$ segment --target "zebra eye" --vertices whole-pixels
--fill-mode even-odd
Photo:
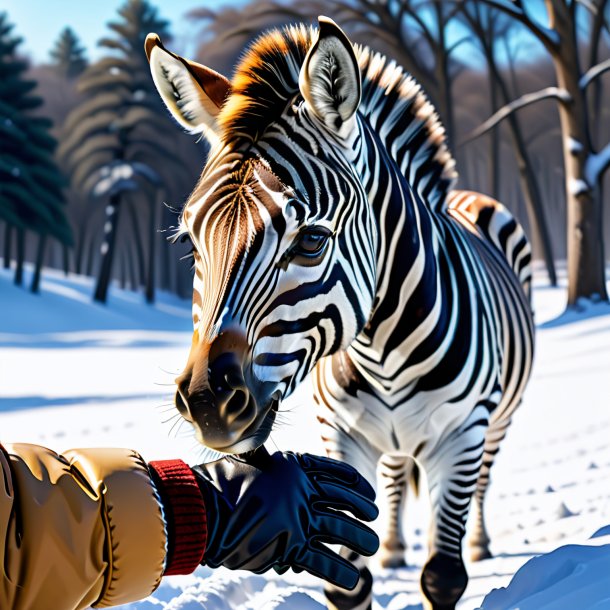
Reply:
[[[300,235],[293,249],[293,255],[302,256],[308,258],[315,258],[319,256],[325,248],[332,233],[330,230],[324,227],[311,227],[304,230]]]

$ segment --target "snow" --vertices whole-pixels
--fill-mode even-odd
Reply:
[[[589,185],[583,179],[570,178],[569,180],[568,187],[569,191],[573,196],[577,196],[589,191],[590,189]]]
[[[470,584],[457,610],[610,610],[610,410],[608,404],[610,389],[610,305],[583,301],[578,310],[563,314],[565,287],[550,288],[537,278],[534,293],[538,338],[535,368],[530,385],[494,467],[487,508],[488,524],[495,558],[468,565]],[[127,446],[139,450],[147,460],[180,457],[192,463],[210,459],[172,409],[173,381],[185,363],[190,343],[190,303],[162,293],[154,306],[144,306],[144,296],[111,288],[108,306],[91,303],[92,280],[45,271],[39,296],[12,285],[12,275],[0,269],[0,439],[40,443],[59,451],[78,446]],[[123,610],[322,610],[324,598],[320,581],[306,574],[262,575],[200,568],[191,576],[165,578],[153,597],[127,606]],[[375,610],[420,610],[419,573],[426,556],[426,501],[409,498],[407,505],[407,569],[387,570],[375,567]],[[283,407],[282,425],[273,433],[269,449],[323,452],[306,384]]]
[[[572,137],[569,137],[567,143],[568,141],[568,148],[569,152],[573,155],[577,155],[578,153],[582,152],[583,148],[583,147],[582,143],[578,140]]]
[[[137,182],[133,179],[138,176],[143,177],[151,183],[155,185],[161,183],[157,172],[146,164],[132,161],[128,162],[120,161],[113,161],[99,170],[99,177],[93,188],[92,192],[95,197],[100,197],[114,194],[124,190],[133,190],[137,189]]]
[[[561,600],[562,608],[593,608],[600,609],[610,607],[610,585],[607,578],[610,573],[610,536],[591,540],[591,545],[565,545],[546,555],[534,558],[518,571],[513,579],[509,588],[495,590],[486,596],[482,606],[482,610],[492,610],[498,608],[519,608],[519,610],[543,610],[557,607],[557,601]]]
[[[596,79],[600,77],[603,73],[610,69],[610,59],[607,59],[591,67],[581,78],[579,82],[579,87],[584,90]],[[597,9],[595,7],[595,12]]]

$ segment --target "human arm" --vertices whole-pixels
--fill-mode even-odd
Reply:
[[[196,473],[180,460],[146,463],[136,452],[119,449],[74,450],[61,455],[35,445],[8,445],[0,451],[0,469],[4,478],[0,488],[0,548],[2,554],[0,589],[0,608],[19,610],[79,610],[89,606],[106,607],[140,599],[152,593],[163,575],[191,573],[201,561],[214,567],[220,565],[259,572],[272,567],[280,571],[290,568],[303,569],[346,586],[355,585],[354,574],[319,542],[340,543],[356,535],[356,545],[370,555],[377,547],[377,539],[369,529],[331,508],[347,509],[368,519],[377,515],[372,500],[373,491],[350,467],[321,458],[291,454],[274,454],[268,463],[257,466],[234,464],[236,458],[227,458],[205,466],[206,474]],[[287,508],[272,515],[260,511],[261,501],[271,485],[278,505]],[[255,527],[236,516],[256,513],[260,517]]]
[[[93,605],[107,607],[146,597],[156,588],[162,576],[167,542],[160,506],[145,462],[137,452],[121,449],[95,449],[73,450],[60,455],[44,447],[22,444],[8,444],[0,448],[0,549],[2,553],[0,588],[0,608],[15,610],[77,610]]]

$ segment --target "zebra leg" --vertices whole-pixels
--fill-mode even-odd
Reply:
[[[511,421],[511,416],[506,416],[496,419],[492,419],[486,434],[482,464],[473,499],[472,516],[472,525],[468,540],[471,561],[478,561],[493,557],[489,548],[490,540],[485,523],[484,502],[490,479],[490,471],[496,456],[499,450],[500,444],[504,438]],[[509,410],[511,415],[515,408]]]
[[[409,481],[415,467],[412,459],[404,455],[384,454],[379,461],[378,472],[379,489],[378,500],[382,515],[387,516],[381,524],[383,529],[380,535],[381,543],[379,554],[380,565],[385,568],[396,568],[406,566],[405,554],[406,546],[402,530],[402,519],[404,514],[407,490]]]
[[[424,599],[424,610],[452,610],[466,588],[468,577],[462,558],[461,546],[470,502],[476,486],[482,462],[483,450],[490,412],[483,403],[475,407],[466,421],[430,453],[426,452],[421,457],[422,464],[427,472],[432,512],[429,543],[429,558],[423,569],[420,583]]]
[[[336,426],[319,417],[323,427],[322,434],[325,447],[329,457],[348,463],[354,467],[375,487],[376,483],[376,465],[381,453],[371,446],[369,442],[360,434],[354,431],[347,433]],[[365,558],[342,546],[340,554],[354,564],[360,572],[360,579],[354,590],[350,591],[325,583],[325,593],[329,610],[372,610],[372,589],[373,579]]]

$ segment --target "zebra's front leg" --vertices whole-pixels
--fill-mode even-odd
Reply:
[[[424,599],[424,610],[454,610],[468,583],[468,578],[462,557],[462,543],[469,506],[475,489],[481,467],[486,428],[488,424],[488,410],[481,405],[475,408],[460,428],[450,435],[430,453],[420,456],[427,474],[431,503],[431,520],[429,542],[429,557],[423,569],[420,583]]]
[[[348,463],[357,469],[372,485],[376,488],[376,465],[381,453],[372,447],[362,435],[353,431],[349,433],[319,417],[323,427],[322,435],[327,453],[329,457]],[[351,592],[326,583],[325,588],[328,610],[372,610],[372,589],[373,579],[365,558],[342,546],[340,554],[354,564],[360,572],[360,578],[355,588]]]
[[[383,518],[381,525],[382,529],[380,533],[381,544],[379,554],[380,565],[385,568],[396,568],[406,566],[406,545],[403,534],[402,521],[405,510],[405,505],[409,482],[416,467],[412,459],[404,455],[384,454],[379,461],[378,474],[379,488],[377,501]]]

